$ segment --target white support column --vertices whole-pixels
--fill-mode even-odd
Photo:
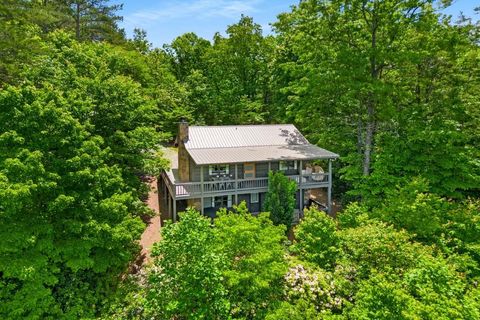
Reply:
[[[238,205],[238,164],[235,164],[235,204]]]
[[[328,201],[327,199],[328,213],[331,214],[332,212],[332,161],[330,158],[328,161]]]
[[[271,162],[268,162],[268,172],[272,171],[271,170]]]
[[[201,214],[204,215],[204,166],[200,166],[201,184]]]

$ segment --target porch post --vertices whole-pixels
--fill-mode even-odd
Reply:
[[[300,171],[299,180],[299,186],[298,184],[299,190],[299,195],[300,199],[299,200],[300,212],[304,211],[303,210],[303,202],[304,202],[302,185],[303,173],[302,171],[303,167],[303,162],[304,161],[300,160],[300,164],[299,173]]]
[[[166,197],[167,192],[168,193],[167,185],[167,181],[165,181],[165,177],[162,176],[163,180],[162,189],[163,189],[162,198],[163,203],[167,204],[166,203],[167,201]]]
[[[202,215],[204,215],[204,166],[202,165],[200,166],[201,184],[201,210],[200,210]]]
[[[327,199],[328,213],[331,214],[332,212],[332,161],[330,158],[328,161],[328,201]]]
[[[235,204],[238,205],[238,180],[237,182],[238,178],[238,165],[239,164],[235,163]]]
[[[160,214],[160,216],[162,211],[163,211],[161,207],[162,205],[162,200],[163,193],[162,195],[163,190],[163,186],[162,184],[163,180],[163,176],[161,175],[157,177],[157,187],[156,185],[157,191],[157,195],[159,207]]]
[[[272,171],[271,170],[271,163],[269,160],[268,165],[268,172]]]
[[[171,196],[173,197],[173,221],[176,222],[177,222],[177,213],[176,202],[176,198],[175,196]]]
[[[173,214],[171,207],[172,198],[170,193],[168,193],[167,196],[166,203],[168,211],[168,215],[170,218],[171,216],[173,221]]]

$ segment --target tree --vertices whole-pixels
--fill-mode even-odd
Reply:
[[[147,36],[147,32],[145,30],[137,28],[134,28],[133,33],[133,39],[129,41],[130,45],[136,50],[143,54],[144,54],[148,53],[151,49],[152,45],[148,40]]]
[[[311,309],[319,311],[325,316],[334,313],[338,313],[346,302],[346,298],[342,297],[342,293],[333,274],[317,267],[308,267],[301,264],[297,264],[289,269],[288,273],[285,275],[286,299],[289,302],[307,310]]]
[[[20,88],[9,87],[0,94],[0,100],[3,110],[0,119],[2,126],[0,133],[0,231],[1,245],[0,274],[2,305],[0,312],[3,318],[81,317],[94,315],[99,309],[91,307],[107,295],[114,280],[111,275],[121,273],[137,251],[139,246],[133,241],[139,238],[144,226],[136,211],[135,198],[124,181],[119,166],[108,164],[109,152],[101,137],[90,134],[84,125],[75,118],[61,92],[49,86],[40,90],[27,85]]]
[[[75,34],[77,40],[105,41],[112,42],[118,42],[124,39],[123,32],[118,28],[117,23],[118,21],[122,20],[122,17],[117,15],[117,11],[121,10],[123,6],[122,4],[118,4],[108,5],[109,0],[69,0],[66,2],[70,9],[70,15],[73,17]]]
[[[287,266],[285,259],[285,226],[274,226],[267,213],[261,213],[256,217],[249,213],[246,204],[243,202],[232,211],[228,212],[224,209],[218,212],[217,217],[214,221],[214,245],[225,261],[225,265],[222,274],[224,281],[224,285],[228,293],[228,298],[231,304],[231,315],[236,318],[263,319],[267,311],[276,304],[282,293],[283,276],[286,272]]]
[[[188,90],[189,96],[187,102],[193,112],[193,120],[199,123],[211,125],[226,124],[241,124],[260,123],[271,120],[268,112],[273,99],[270,84],[270,70],[268,64],[273,59],[274,37],[263,37],[261,25],[255,23],[251,17],[242,16],[239,22],[228,27],[226,32],[227,37],[216,34],[212,44],[193,33],[187,33],[177,38],[169,45],[164,47],[171,60],[172,68],[178,80],[182,82]]]
[[[311,208],[305,211],[305,215],[300,224],[296,226],[294,230],[295,238],[295,242],[292,249],[294,253],[298,253],[301,258],[306,261],[311,262],[322,268],[327,269],[334,267],[334,263],[338,254],[339,238],[336,232],[336,225],[334,220],[325,213],[315,208]]]
[[[289,230],[292,224],[295,205],[296,204],[295,195],[297,188],[296,183],[287,177],[281,172],[269,172],[268,189],[263,210],[267,212],[270,212],[272,221],[275,225],[284,224]]]
[[[229,213],[224,209],[219,211],[212,228],[210,221],[191,208],[180,215],[180,223],[168,224],[162,231],[162,239],[156,246],[153,253],[157,256],[155,266],[150,275],[150,287],[147,310],[152,317],[166,318],[225,319],[230,317],[241,318],[262,319],[268,310],[273,307],[282,294],[283,276],[287,268],[284,253],[285,230],[283,226],[274,226],[266,214],[261,214],[257,217],[252,216],[248,211],[244,202]]]
[[[35,60],[35,66],[26,72],[25,77],[37,86],[54,86],[64,91],[64,99],[70,102],[70,111],[83,123],[88,124],[87,129],[93,135],[101,136],[111,153],[110,164],[116,165],[121,169],[126,182],[130,184],[134,193],[138,191],[143,192],[139,175],[149,171],[153,174],[158,173],[167,164],[159,155],[160,148],[159,143],[164,137],[160,131],[159,120],[160,113],[153,98],[147,92],[153,81],[144,65],[144,58],[139,52],[127,52],[119,48],[112,48],[109,44],[79,43],[64,33],[56,32],[51,34],[48,44],[50,52],[48,55],[40,55]]]
[[[6,87],[0,94],[2,108],[0,136],[0,248],[1,318],[76,318],[97,316],[106,300],[115,290],[119,275],[139,252],[138,240],[144,227],[140,217],[150,212],[141,200],[147,190],[139,177],[144,174],[156,174],[167,165],[159,153],[158,145],[162,136],[156,122],[159,109],[148,95],[149,75],[133,61],[142,56],[139,52],[133,57],[123,49],[96,43],[78,43],[62,32],[54,32],[42,44],[46,51],[32,59],[33,66],[20,73],[24,80],[16,87]]]
[[[214,43],[211,49],[207,51],[206,57],[209,67],[204,73],[210,81],[211,94],[212,98],[211,104],[216,106],[215,124],[261,123],[269,120],[268,115],[268,109],[271,103],[271,92],[269,84],[270,74],[268,64],[273,57],[273,37],[263,37],[261,26],[253,21],[250,17],[242,16],[237,24],[230,25],[226,32],[228,37],[223,37],[217,34],[214,39]]]
[[[208,219],[202,216],[193,209],[189,209],[184,213],[180,214],[180,222],[168,225],[162,229],[162,240],[154,247],[152,254],[156,257],[154,262],[155,268],[149,277],[150,289],[148,295],[148,308],[152,316],[167,319],[175,318],[184,319],[226,319],[229,309],[229,304],[227,298],[227,292],[222,281],[222,274],[224,262],[224,256],[215,250],[214,234]]]
[[[32,9],[29,2],[25,1],[9,0],[0,2],[0,89],[7,83],[13,83],[17,79],[19,71],[24,64],[28,62],[35,53],[41,51],[38,36],[40,32],[39,28],[32,22],[28,13]]]
[[[329,89],[339,90],[339,87],[352,89],[340,95],[340,104],[333,103],[331,107],[338,110],[347,121],[357,125],[357,143],[361,154],[363,176],[369,175],[371,168],[371,157],[378,125],[390,112],[392,105],[387,93],[391,88],[391,83],[385,79],[387,69],[401,59],[398,54],[398,49],[404,46],[404,36],[408,34],[407,30],[422,26],[423,20],[429,20],[432,14],[430,1],[359,1],[346,2],[341,0],[328,2],[304,1],[290,15],[283,15],[276,25],[281,32],[290,26],[300,23],[302,27],[291,31],[303,33],[308,38],[311,46],[316,47],[292,48],[301,56],[308,55],[314,58],[305,62],[315,61],[316,66],[324,77],[314,79],[313,87],[330,83],[329,87],[318,92],[332,97],[336,94]],[[304,19],[315,14],[319,18],[311,20]],[[318,55],[310,55],[313,49]],[[338,70],[330,70],[333,65]],[[333,55],[336,51],[340,54]]]
[[[470,108],[477,103],[469,97],[478,88],[477,77],[470,74],[476,67],[464,67],[479,49],[469,37],[468,29],[454,28],[433,9],[432,1],[376,1],[313,1],[303,1],[289,13],[282,14],[275,26],[279,34],[276,73],[280,100],[287,105],[278,110],[290,120],[298,123],[309,137],[343,155],[341,173],[351,195],[379,200],[387,189],[419,175],[429,180],[432,191],[449,196],[459,197],[478,186],[479,167],[475,160],[478,141],[467,131],[478,124],[478,113]],[[465,134],[459,133],[458,128],[465,128]],[[321,133],[316,129],[322,124]]]
[[[329,231],[336,239],[335,255],[331,255],[332,248],[327,245],[322,245],[315,239],[319,234],[325,235],[324,229],[306,228],[302,236],[297,238],[295,246],[311,249],[305,254],[305,250],[291,260],[295,265],[286,276],[286,300],[289,304],[281,308],[276,312],[289,312],[293,309],[304,310],[316,310],[328,319],[340,317],[360,319],[378,318],[383,319],[427,318],[432,319],[440,317],[467,319],[478,313],[480,304],[471,299],[475,285],[465,278],[464,260],[455,254],[446,259],[438,247],[417,243],[405,230],[397,231],[392,227],[374,220],[369,220],[363,212],[360,222],[338,231],[331,227]],[[309,259],[313,253],[324,257],[331,254],[330,272],[314,268],[306,266],[299,263],[297,259]],[[306,225],[320,225],[309,220]],[[306,246],[317,242],[317,246]]]
[[[190,74],[196,70],[203,72],[209,67],[205,60],[205,53],[211,46],[209,41],[198,36],[194,33],[186,33],[173,40],[170,45],[165,45],[164,48],[171,60],[174,73],[178,80],[185,81]]]

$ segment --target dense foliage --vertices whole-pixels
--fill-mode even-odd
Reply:
[[[147,58],[127,47],[117,47],[107,43],[77,42],[73,36],[61,31],[53,31],[41,24],[58,16],[46,13],[42,23],[31,17],[31,6],[42,6],[34,2],[7,1],[1,4],[2,12],[0,23],[4,23],[21,37],[30,35],[33,41],[24,47],[6,41],[2,43],[1,51],[19,53],[2,60],[3,74],[10,84],[2,82],[0,94],[0,228],[0,317],[6,319],[75,318],[92,317],[98,314],[118,284],[118,276],[123,273],[139,251],[137,242],[144,228],[141,216],[151,214],[142,201],[147,190],[141,179],[143,174],[156,174],[168,164],[159,156],[159,142],[165,137],[159,126],[163,103],[171,98],[167,82],[145,67]],[[162,96],[154,96],[151,91],[153,87],[166,88]],[[49,5],[50,11],[59,15],[64,11],[55,9]],[[18,27],[12,26],[12,21],[18,22]]]
[[[275,302],[281,297],[283,276],[286,271],[286,264],[284,253],[285,230],[283,226],[274,226],[266,213],[253,218],[243,202],[231,212],[224,210],[219,212],[212,229],[209,219],[190,209],[182,215],[179,223],[167,225],[163,230],[163,238],[157,247],[155,253],[158,257],[155,261],[153,270],[149,279],[148,300],[151,307],[148,312],[155,318],[169,319],[173,318],[184,319],[227,319],[230,315],[237,318],[262,319]]]
[[[270,171],[268,178],[268,189],[265,200],[263,210],[267,212],[270,212],[273,223],[277,225],[282,224],[286,226],[288,230],[292,226],[294,211],[296,204],[296,196],[297,184],[285,176],[283,172],[274,172]]]
[[[420,0],[305,0],[278,16],[273,35],[264,36],[260,25],[245,16],[209,41],[189,32],[161,48],[152,48],[144,30],[135,30],[133,39],[127,39],[119,26],[121,6],[105,0],[47,1],[5,0],[0,5],[0,319],[69,319],[102,317],[106,319],[435,319],[480,319],[480,133],[480,24],[464,15],[457,20],[440,13],[452,1]],[[151,214],[143,203],[147,188],[141,177],[157,174],[169,164],[161,156],[159,145],[173,140],[179,118],[198,124],[294,123],[312,142],[342,155],[334,164],[335,198],[344,208],[334,219],[311,207],[288,242],[284,233],[291,228],[296,186],[281,174],[271,174],[265,212],[254,218],[241,203],[231,212],[221,211],[213,222],[190,209],[181,215],[181,222],[165,226],[152,267],[130,277],[125,271],[139,253],[138,239],[144,227],[141,217]]]

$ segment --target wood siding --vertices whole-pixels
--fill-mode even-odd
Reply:
[[[269,167],[269,162],[256,162],[255,165],[255,177],[257,178],[268,177]],[[200,166],[196,165],[194,161],[190,157],[190,182],[201,182],[201,171]],[[240,163],[236,165],[238,170],[237,177],[239,179],[244,179],[244,164]],[[287,175],[297,175],[300,173],[299,162],[297,164],[298,168],[295,170],[289,170],[283,172]],[[211,178],[209,174],[208,165],[204,166],[204,181],[211,181]],[[275,161],[270,163],[271,170],[275,171],[279,171],[279,162]],[[235,174],[235,164],[229,164],[229,171],[234,180]]]

